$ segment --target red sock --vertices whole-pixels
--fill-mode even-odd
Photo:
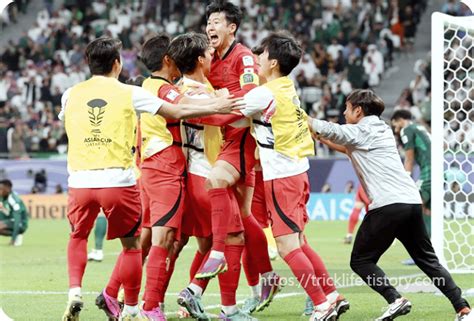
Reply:
[[[204,294],[205,289],[206,289],[210,279],[197,279],[193,277],[193,278],[191,282],[192,283],[200,287],[203,291]],[[199,269],[203,267],[207,260],[210,254],[210,251],[208,251],[203,257],[201,263],[201,265],[197,268]],[[197,270],[194,272],[194,276],[196,274]]]
[[[247,254],[249,259],[247,263],[251,265],[254,265],[253,269],[256,269],[261,274],[272,271],[273,270],[268,253],[268,245],[267,240],[265,234],[262,229],[258,222],[253,215],[249,215],[249,216],[242,219],[245,231],[245,246]]]
[[[68,255],[68,262],[69,284],[69,288],[77,287],[81,287],[82,281],[86,266],[87,262],[87,239],[70,238],[67,251]]]
[[[348,231],[348,233],[353,234],[355,228],[358,222],[361,210],[362,209],[354,207],[349,218]]]
[[[120,268],[123,258],[123,252],[121,252],[117,259],[116,263],[111,276],[105,290],[108,295],[114,298],[117,298],[120,287],[122,284],[120,277]]]
[[[204,254],[203,254],[197,250],[195,254],[194,258],[190,267],[190,272],[189,270],[190,276],[190,281],[192,281],[193,280],[195,275],[199,269],[204,259],[204,258],[208,252],[207,252]]]
[[[258,269],[258,267],[250,257],[248,248],[245,246],[242,257],[242,265],[246,276],[247,282],[249,286],[255,286],[259,284],[260,276]]]
[[[149,253],[149,256],[146,268],[146,277],[145,296],[144,294],[145,301],[144,310],[151,310],[159,305],[160,299],[162,300],[163,296],[161,292],[166,284],[167,272],[167,264],[168,250],[165,248],[157,246],[152,246]]]
[[[321,258],[310,246],[306,241],[301,248],[310,261],[313,267],[316,276],[318,280],[318,283],[321,287],[325,295],[329,294],[336,290],[333,279],[330,276],[326,268],[324,263]]]
[[[238,286],[240,274],[241,266],[241,258],[244,247],[243,245],[227,245],[225,249],[225,255],[228,266],[228,271],[224,273],[218,275],[221,297],[221,304],[224,306],[229,306],[236,305],[236,293]]]
[[[300,284],[304,289],[313,302],[314,305],[318,305],[326,301],[326,297],[322,289],[318,284],[316,278],[314,274],[313,266],[308,258],[300,248],[294,250],[284,257],[285,262],[288,264],[296,278],[297,278]]]
[[[166,281],[163,288],[160,292],[161,297],[159,302],[162,303],[163,303],[165,299],[165,295],[171,279],[174,271],[175,265],[177,258],[177,256],[173,254],[169,259],[169,263],[166,276]]]
[[[229,220],[232,216],[230,214],[232,210],[232,204],[231,199],[229,196],[229,192],[227,188],[218,188],[209,190],[209,195],[212,208],[211,219],[212,223],[213,242],[212,249],[216,251],[225,252],[225,242],[227,235],[227,231]]]
[[[142,274],[142,253],[141,249],[124,249],[122,253],[122,261],[120,265],[119,275],[122,281],[125,294],[125,298],[124,302],[126,305],[133,306],[138,304],[138,298],[141,286]]]

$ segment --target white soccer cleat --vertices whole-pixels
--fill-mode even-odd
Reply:
[[[276,249],[272,247],[268,247],[268,254],[271,261],[273,261],[277,259],[279,255],[277,249]]]
[[[393,320],[398,317],[404,315],[408,314],[411,310],[412,305],[410,301],[408,301],[408,299],[401,297],[403,298],[399,298],[394,302],[388,306],[388,307],[382,316],[376,319],[376,321],[386,321]]]
[[[19,236],[18,234],[13,245],[16,246],[21,246],[23,243],[23,234],[19,234]]]
[[[462,310],[456,315],[456,317],[454,321],[474,321],[474,312],[468,308],[466,308]]]
[[[93,249],[88,255],[87,257],[89,262],[90,261],[100,262],[103,260],[104,256],[103,252],[104,251],[100,250]]]
[[[331,305],[328,309],[324,310],[321,310],[316,307],[315,307],[309,320],[310,321],[336,321],[338,316],[336,310],[335,305]]]

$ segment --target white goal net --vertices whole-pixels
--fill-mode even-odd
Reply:
[[[474,173],[473,169],[474,155],[474,131],[473,127],[474,115],[473,103],[474,99],[474,16],[464,17],[454,17],[435,12],[432,17],[432,204],[432,242],[443,265],[452,273],[474,273]]]

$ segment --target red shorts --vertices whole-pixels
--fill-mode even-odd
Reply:
[[[152,157],[146,160],[142,163],[140,184],[141,188],[142,201],[145,217],[143,226],[149,228],[155,226],[164,226],[177,229],[176,235],[180,234],[181,223],[184,209],[185,185],[184,180],[184,176],[173,173],[162,171],[157,169],[155,162]]]
[[[186,206],[185,213],[183,217],[182,233],[188,236],[203,237],[208,237],[212,236],[212,225],[211,217],[212,209],[208,193],[205,188],[205,184],[206,178],[204,177],[188,173],[186,184]],[[234,193],[230,193],[231,195],[233,207],[232,218],[228,228],[228,233],[235,233],[243,231],[243,225],[241,220],[239,207],[236,199]]]
[[[222,160],[227,162],[233,166],[238,171],[241,176],[241,179],[247,186],[254,187],[254,178],[251,173],[256,163],[255,154],[256,144],[255,140],[250,133],[250,128],[246,128],[246,129],[239,131],[234,135],[225,141],[218,156],[218,160]]]
[[[266,204],[265,199],[265,194],[263,176],[261,169],[260,171],[255,171],[255,185],[254,192],[252,200],[251,209],[253,215],[262,228],[267,228],[270,224],[269,219],[269,215]]]
[[[294,176],[266,181],[264,183],[266,204],[269,212],[273,235],[276,237],[289,234],[302,232],[305,226],[308,221],[308,217],[306,205],[310,195],[309,180],[306,172],[301,174]]]
[[[87,239],[94,226],[95,221],[101,209],[101,207],[108,221],[107,239],[111,239],[138,236],[141,231],[141,212],[140,195],[137,187],[134,185],[126,187],[96,188],[69,188],[68,207],[68,219],[72,228],[71,237]]]

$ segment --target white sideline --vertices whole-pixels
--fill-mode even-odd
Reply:
[[[37,291],[3,290],[0,291],[0,295],[67,295],[68,291]],[[302,291],[300,292],[292,292],[279,294],[275,296],[274,300],[303,295],[306,295],[306,293]],[[361,284],[361,282],[353,283],[337,287],[339,289],[349,288],[361,286],[366,286],[365,284]],[[414,278],[426,275],[422,273],[418,273],[414,274],[404,275],[398,276],[398,278]],[[220,308],[221,304],[215,304],[213,305],[209,305],[205,307],[206,310],[210,310]],[[208,297],[220,297],[220,293],[205,293],[204,295]],[[174,311],[164,313],[168,316],[174,316],[178,315],[179,311]],[[83,292],[82,295],[95,295],[99,294],[99,292]],[[176,296],[180,293],[167,293],[166,296]],[[237,297],[247,297],[247,294],[237,294]],[[242,304],[245,300],[238,300],[236,304]],[[216,315],[208,314],[212,317],[216,317]]]

